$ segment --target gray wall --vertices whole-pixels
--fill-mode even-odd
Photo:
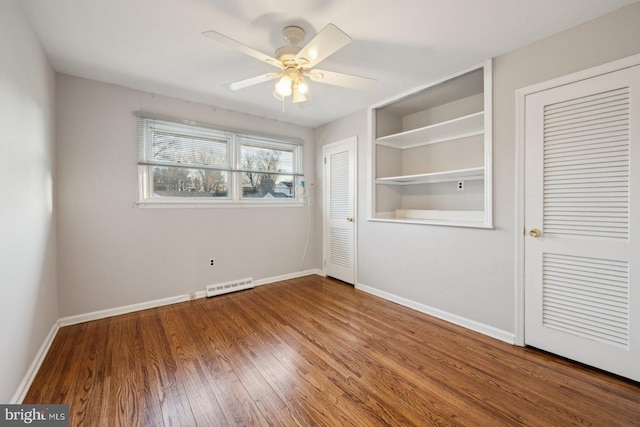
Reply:
[[[310,129],[197,104],[70,76],[58,74],[56,105],[58,176],[57,182],[60,313],[62,317],[202,291],[206,285],[249,277],[256,280],[294,273],[304,269],[320,268],[320,256],[315,247],[311,247],[303,268],[302,259],[307,233],[307,207],[243,208],[142,208],[136,207],[137,171],[136,119],[132,112],[139,110],[231,128],[297,138],[304,141],[305,169],[307,180],[312,181],[314,174],[312,133]],[[209,268],[208,258],[216,258],[216,268]]]
[[[640,53],[640,2],[613,13],[506,54],[495,59],[493,76],[494,172],[494,230],[488,230],[372,222],[365,220],[369,204],[367,191],[368,137],[366,112],[362,112],[316,129],[316,156],[320,157],[323,145],[355,135],[359,141],[359,156],[358,279],[359,283],[504,332],[509,336],[515,333],[514,254],[515,224],[515,91],[519,88],[618,59]],[[322,214],[318,211],[318,222]]]
[[[0,402],[5,403],[10,401],[58,316],[56,277],[56,240],[53,198],[54,162],[54,73],[18,1],[10,0],[0,2],[0,164],[0,291]]]

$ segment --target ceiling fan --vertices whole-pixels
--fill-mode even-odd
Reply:
[[[206,31],[201,34],[207,37],[227,45],[239,51],[278,68],[279,72],[269,73],[242,80],[229,84],[230,90],[237,90],[275,79],[279,79],[275,86],[273,94],[280,101],[292,95],[292,102],[297,103],[307,101],[308,86],[304,77],[316,82],[348,88],[363,90],[371,88],[375,82],[374,79],[358,76],[316,69],[314,67],[323,60],[351,42],[351,38],[336,26],[328,23],[304,48],[297,45],[304,40],[306,34],[304,30],[297,26],[287,26],[282,31],[282,35],[287,44],[277,49],[273,58],[224,35],[215,31]]]

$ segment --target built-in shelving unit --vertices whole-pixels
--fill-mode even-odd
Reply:
[[[423,86],[403,95],[369,109],[371,128],[371,158],[373,174],[371,220],[390,222],[492,228],[491,107],[491,60],[479,65]]]

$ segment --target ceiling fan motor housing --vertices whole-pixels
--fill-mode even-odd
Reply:
[[[294,59],[297,54],[301,49],[299,46],[290,45],[286,45],[281,47],[277,49],[275,53],[278,60],[282,62],[286,66],[295,65]],[[287,61],[292,62],[291,64],[287,64]]]
[[[283,38],[288,44],[277,49],[275,53],[277,59],[282,62],[285,67],[288,68],[292,67],[299,68],[299,63],[295,59],[295,57],[302,48],[297,45],[304,40],[306,34],[304,30],[297,26],[287,26],[282,31]]]
[[[300,27],[296,26],[286,26],[282,31],[282,35],[284,39],[288,43],[293,46],[297,45],[304,40],[306,34],[304,30]]]

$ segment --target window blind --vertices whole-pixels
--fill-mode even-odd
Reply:
[[[195,128],[191,126],[148,118],[138,118],[138,164],[143,165],[206,169],[231,170],[230,159],[230,144],[233,136],[223,131]]]

